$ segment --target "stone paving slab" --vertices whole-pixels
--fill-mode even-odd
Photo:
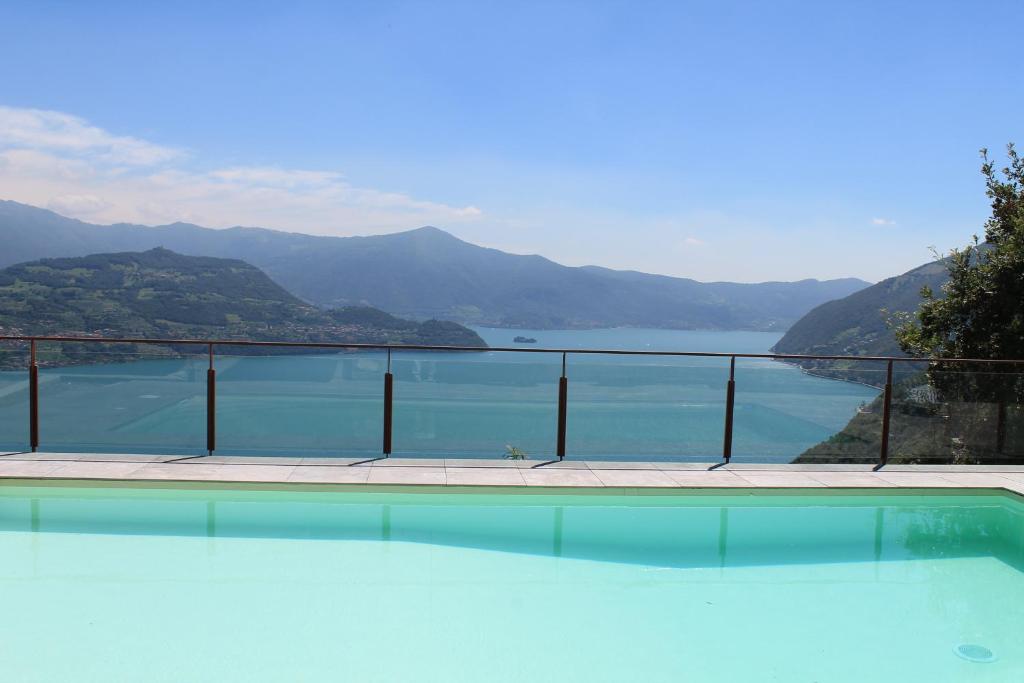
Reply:
[[[676,485],[682,487],[696,487],[700,488],[709,487],[748,487],[752,484],[746,479],[732,472],[717,470],[710,471],[678,470],[663,470]]]
[[[604,486],[613,487],[676,487],[676,482],[663,471],[651,469],[647,470],[599,469],[591,470]]]
[[[122,462],[137,462],[141,463],[156,462],[166,462],[192,456],[174,455],[119,454],[99,454],[65,453],[56,452],[38,453],[17,452],[0,455],[0,461],[81,461],[94,462],[99,461]]]
[[[286,480],[291,483],[357,484],[366,484],[371,468],[361,467],[346,467],[311,465],[294,467]]]
[[[896,487],[897,485],[878,476],[874,473],[833,471],[825,473],[817,472],[808,473],[811,477],[825,486],[835,488],[859,488]]]
[[[526,485],[532,487],[603,487],[604,485],[594,472],[587,469],[522,469],[521,473]]]
[[[997,488],[1024,494],[1024,466],[887,466],[877,471],[870,465],[805,464],[796,465],[695,463],[467,459],[369,458],[334,458],[180,455],[41,453],[0,454],[0,478],[239,482],[298,484],[540,487],[613,488],[641,491],[653,489],[770,488]]]
[[[785,472],[779,471],[762,471],[746,470],[736,474],[740,477],[756,487],[775,488],[814,488],[827,486],[825,473],[819,473],[818,478],[812,477],[808,473],[800,471]]]

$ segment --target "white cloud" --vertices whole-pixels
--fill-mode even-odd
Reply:
[[[71,194],[56,197],[48,203],[46,207],[56,212],[66,215],[87,215],[94,214],[110,207],[109,203],[94,195]]]
[[[322,186],[343,180],[341,174],[332,172],[308,171],[283,169],[270,167],[234,167],[212,171],[209,175],[213,178],[229,182],[240,182],[263,186],[298,187]]]
[[[889,219],[876,217],[871,220],[873,225],[880,226],[892,226],[896,225],[896,221]]]
[[[426,224],[446,225],[477,221],[483,214],[477,206],[457,206],[416,198],[407,194],[352,186],[340,172],[259,166],[203,167],[202,160],[178,150],[131,137],[114,135],[75,116],[59,112],[0,107],[0,197],[50,208],[60,213],[99,222],[131,222],[154,223],[185,221],[216,227],[254,225],[321,234],[348,234],[406,229]]]
[[[706,244],[704,241],[699,239],[695,237],[689,236],[684,239],[684,244],[688,246],[702,246]]]
[[[113,135],[97,127],[88,124],[84,119],[60,112],[0,106],[0,146],[27,149],[44,150],[89,156],[109,163],[133,165],[152,165],[180,158],[184,154],[179,150],[151,143],[133,137]]]

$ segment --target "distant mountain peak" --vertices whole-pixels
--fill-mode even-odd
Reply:
[[[451,233],[437,227],[428,225],[413,229],[396,233],[392,233],[392,236],[405,236],[417,239],[444,242],[465,242]]]

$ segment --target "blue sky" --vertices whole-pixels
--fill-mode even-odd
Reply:
[[[0,1],[0,195],[96,222],[189,220],[216,227],[244,224],[323,234],[370,234],[434,224],[470,241],[575,265],[594,264],[714,280],[756,281],[849,276],[878,280],[929,260],[929,245],[944,249],[966,242],[987,216],[977,150],[1024,139],[1024,93],[1017,47],[1024,2],[649,2],[53,3]]]

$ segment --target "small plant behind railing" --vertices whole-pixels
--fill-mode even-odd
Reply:
[[[524,460],[528,459],[528,454],[524,451],[512,445],[505,445],[506,453],[504,458],[514,460]]]

